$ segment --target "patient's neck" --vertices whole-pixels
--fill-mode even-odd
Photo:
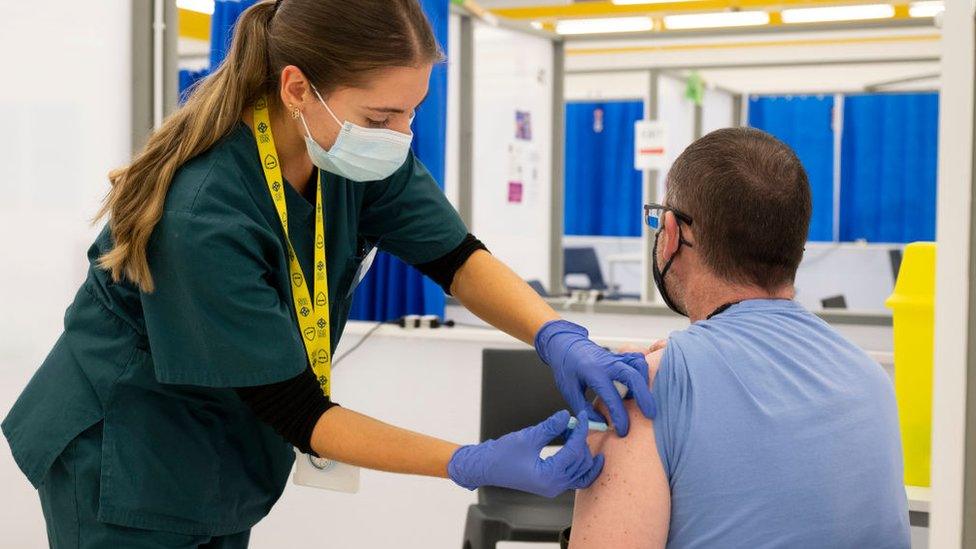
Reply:
[[[772,291],[757,286],[733,284],[710,273],[702,273],[689,282],[685,294],[685,305],[691,322],[703,320],[724,305],[754,299],[793,299],[795,295],[795,287],[790,283]]]

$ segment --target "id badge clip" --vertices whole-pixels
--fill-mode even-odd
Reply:
[[[360,467],[354,466],[325,458],[320,458],[302,453],[296,449],[296,466],[292,482],[297,485],[348,493],[358,493],[360,486]]]

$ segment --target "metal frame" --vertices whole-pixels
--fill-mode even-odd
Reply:
[[[552,181],[550,193],[551,199],[550,222],[550,277],[549,284],[550,292],[565,293],[563,270],[564,266],[564,257],[562,243],[564,233],[565,187],[564,171],[565,167],[565,97],[564,93],[565,81],[565,44],[561,41],[554,41],[553,61],[552,132],[551,173]]]
[[[461,218],[467,226],[471,227],[473,220],[473,167],[474,147],[473,138],[474,116],[474,26],[470,16],[460,14],[459,64],[460,79],[459,86],[459,169],[458,210]]]
[[[131,145],[133,153],[141,149],[151,132],[176,108],[178,95],[178,61],[177,46],[178,38],[177,9],[175,0],[137,0],[132,3],[131,18],[131,68],[132,74],[131,133]]]
[[[732,118],[734,127],[739,127],[743,126],[747,115],[745,105],[745,99],[744,94],[736,93],[733,96],[733,114]]]
[[[652,271],[653,240],[650,227],[641,222],[642,258],[642,268],[641,301],[648,304],[656,302],[657,293]],[[658,90],[661,71],[652,69],[647,71],[648,81],[648,88],[645,100],[644,120],[650,121],[658,119]],[[658,170],[642,170],[643,185],[642,196],[645,204],[658,202],[657,189],[657,183],[659,176]]]
[[[153,81],[152,30],[153,0],[140,0],[132,2],[131,17],[131,66],[132,88],[131,111],[131,147],[133,152],[141,149],[153,127]]]
[[[972,214],[976,199],[976,167],[974,163],[976,79],[976,25],[972,0],[948,0],[943,18],[942,92],[940,99],[940,133],[937,230],[939,248],[936,270],[935,336],[932,423],[932,518],[928,544],[934,548],[969,547],[976,545],[976,418],[976,371],[976,290],[971,286],[976,279],[976,217]]]
[[[562,274],[563,268],[562,242],[564,229],[564,151],[565,129],[564,93],[565,75],[565,52],[563,40],[559,35],[543,30],[539,30],[520,22],[501,19],[492,19],[485,22],[498,27],[551,40],[553,46],[552,89],[551,174],[550,190],[551,204],[549,240],[549,273],[548,288],[551,293],[561,293],[565,291]],[[479,15],[453,3],[450,7],[452,13],[460,16],[460,86],[459,122],[460,126],[458,210],[463,221],[470,227],[473,220],[473,211],[474,105],[474,21]]]

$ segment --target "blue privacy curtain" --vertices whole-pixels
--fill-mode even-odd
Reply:
[[[936,200],[936,173],[938,138],[938,93],[913,93],[909,94],[876,94],[846,96],[844,104],[844,122],[841,171],[841,239],[845,241],[864,239],[870,242],[906,243],[914,241],[935,239]]]
[[[833,216],[834,186],[833,182],[834,138],[832,123],[833,96],[755,96],[750,98],[749,109],[749,125],[767,132],[777,137],[795,150],[807,173],[812,192],[813,210],[808,239],[812,241],[833,241]]]
[[[611,102],[574,102],[566,104],[565,187],[565,235],[640,236],[641,225],[642,173],[634,168],[634,122],[643,118],[643,101],[615,101]]]
[[[234,25],[241,13],[258,1],[256,0],[216,0],[211,18],[211,39],[209,59],[210,63],[209,67],[193,71],[184,68],[179,71],[179,99],[180,103],[185,101],[191,88],[195,83],[209,75],[212,69],[218,66],[226,56],[231,43]]]
[[[445,298],[441,288],[414,269],[391,255],[379,253],[370,271],[356,291],[350,315],[350,319],[383,321],[394,319],[406,314],[444,314]],[[445,171],[447,100],[447,63],[435,64],[431,77],[428,95],[424,102],[417,110],[412,129],[414,134],[412,149],[442,188]],[[449,0],[421,0],[421,4],[430,21],[444,54],[448,55],[447,46],[449,11]]]

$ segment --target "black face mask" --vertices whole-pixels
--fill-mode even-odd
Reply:
[[[665,265],[663,270],[659,268],[656,254],[660,232],[659,230],[656,235],[652,253],[652,271],[655,283],[667,307],[673,311],[683,316],[688,317],[687,312],[680,308],[668,293],[664,279],[680,249],[685,242],[680,233],[679,227],[678,247],[675,252]]]

